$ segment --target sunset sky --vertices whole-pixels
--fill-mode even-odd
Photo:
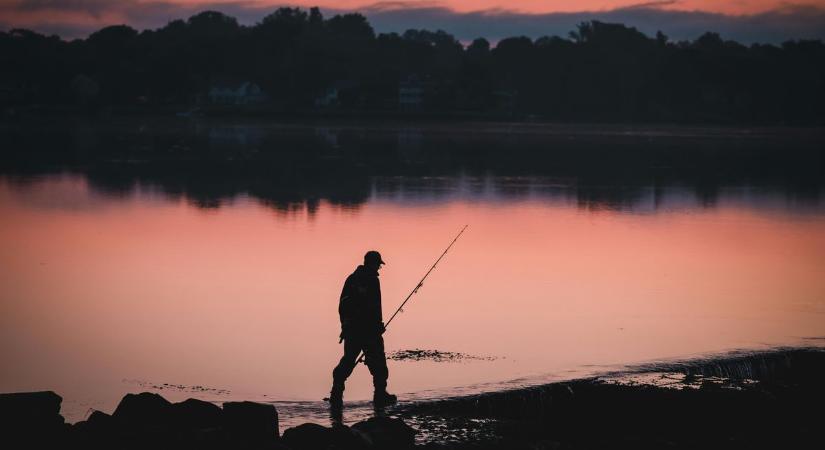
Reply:
[[[365,14],[378,32],[403,31],[409,28],[443,29],[454,34],[461,40],[482,36],[493,39],[514,35],[538,36],[555,34],[564,35],[580,21],[594,19],[626,23],[651,34],[660,29],[675,39],[693,39],[705,31],[716,31],[727,37],[745,42],[763,41],[776,42],[792,38],[825,38],[825,0],[652,0],[443,0],[439,1],[421,0],[382,1],[358,0],[296,0],[289,2],[268,0],[0,0],[0,29],[27,28],[68,38],[83,37],[104,26],[124,23],[140,29],[161,27],[170,20],[187,17],[205,9],[218,10],[236,17],[244,24],[253,24],[279,6],[321,7],[327,16],[342,12],[358,11]]]

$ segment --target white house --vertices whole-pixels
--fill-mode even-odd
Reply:
[[[266,99],[266,95],[257,84],[250,82],[244,82],[236,85],[213,86],[208,93],[209,101],[214,104],[235,105],[246,105],[263,103]]]
[[[316,107],[321,108],[325,108],[335,106],[337,106],[339,102],[339,98],[338,96],[339,92],[337,86],[330,86],[321,92],[315,99],[314,103]]]
[[[417,75],[410,75],[399,82],[398,99],[399,108],[403,110],[412,110],[421,108],[424,102],[425,89],[425,85]]]

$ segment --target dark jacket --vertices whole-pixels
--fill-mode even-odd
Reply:
[[[339,314],[342,326],[342,337],[346,338],[355,334],[362,335],[379,334],[383,331],[381,298],[380,285],[377,272],[360,265],[345,281],[339,301]]]

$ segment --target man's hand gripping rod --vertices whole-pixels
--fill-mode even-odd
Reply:
[[[385,331],[396,316],[403,308],[413,295],[417,293],[420,288],[422,287],[425,280],[462,234],[469,225],[465,225],[435,262],[433,264],[422,278],[388,320],[384,326]],[[356,362],[356,364],[363,362],[365,356],[362,352]]]

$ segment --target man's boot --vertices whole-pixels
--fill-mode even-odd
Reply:
[[[334,382],[330,394],[329,401],[331,408],[342,408],[343,404],[343,395],[344,387],[343,383]]]
[[[375,391],[373,399],[373,405],[378,408],[388,406],[397,403],[397,396],[390,394],[383,389]]]

